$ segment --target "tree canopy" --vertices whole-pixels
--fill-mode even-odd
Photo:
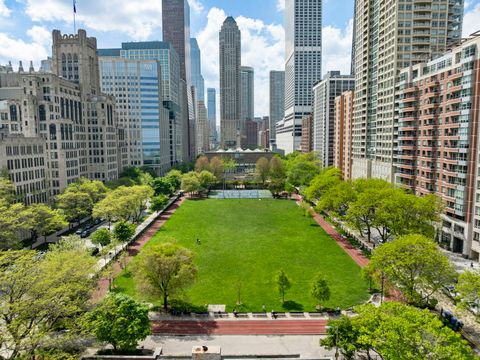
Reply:
[[[192,252],[174,243],[162,243],[153,245],[146,251],[140,253],[133,261],[134,275],[138,281],[139,290],[147,294],[153,298],[162,297],[164,308],[166,311],[168,307],[168,299],[177,294],[183,289],[193,283],[197,270],[193,262],[194,256]]]
[[[378,307],[371,304],[359,306],[355,310],[359,315],[351,318],[344,316],[338,320],[329,320],[328,336],[320,341],[321,345],[331,349],[338,345],[346,359],[354,359],[356,355],[364,354],[371,360],[377,353],[383,360],[397,360],[401,359],[408,360],[428,359],[443,360],[471,360],[476,359],[471,349],[459,334],[444,326],[436,315],[427,310],[422,310],[395,302],[387,302]]]
[[[446,284],[451,284],[455,276],[455,272],[453,267],[446,256],[440,250],[438,244],[422,235],[408,235],[403,237],[400,237],[375,249],[370,262],[365,271],[378,279],[382,276],[386,276],[390,282],[400,290],[410,304],[422,305],[429,300],[429,298]]]
[[[135,350],[139,341],[144,340],[151,332],[151,327],[148,315],[148,307],[123,294],[109,294],[94,310],[87,314],[85,324],[87,329],[96,337],[98,341],[105,342],[112,345],[114,351],[128,351]]]

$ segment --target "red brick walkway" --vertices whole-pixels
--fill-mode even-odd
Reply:
[[[254,335],[321,335],[326,334],[326,330],[327,320],[240,320],[236,321],[226,320],[221,320],[215,321],[209,320],[203,321],[181,320],[176,321],[167,320],[163,321],[152,321],[152,332],[156,335]]]
[[[128,251],[129,255],[126,260],[125,265],[129,263],[133,257],[139,253],[141,249],[158,231],[173,214],[183,202],[186,198],[182,197],[170,206],[170,208],[166,211],[133,243],[129,246]],[[97,283],[97,287],[92,296],[93,300],[96,301],[102,299],[106,294],[109,288],[110,280],[109,278],[101,278]],[[116,261],[112,266],[111,264],[112,278],[114,278],[119,275],[122,270],[120,263]]]
[[[313,212],[313,217],[317,223],[321,226],[328,235],[332,237],[343,250],[362,268],[368,265],[369,261],[363,254],[360,250],[356,248],[352,245],[338,233],[332,225],[328,223],[325,219],[315,212]],[[297,203],[302,202],[302,197],[296,194]]]

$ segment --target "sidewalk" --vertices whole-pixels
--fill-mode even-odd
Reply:
[[[183,202],[185,197],[177,198],[158,218],[158,214],[152,214],[151,216],[157,219],[152,222],[150,218],[148,219],[137,228],[136,234],[143,234],[127,246],[126,244],[120,245],[121,248],[115,249],[116,253],[110,257],[100,259],[98,265],[99,271],[108,266],[116,257],[121,251],[128,251],[128,256],[125,262],[125,266],[129,263],[134,256],[139,253],[143,247],[158,231],[173,214]],[[108,291],[110,286],[110,282],[123,270],[119,262],[116,260],[112,266],[112,272],[111,277],[98,279],[97,287],[91,298],[95,301],[102,299]],[[150,227],[146,230],[144,229],[148,226]]]

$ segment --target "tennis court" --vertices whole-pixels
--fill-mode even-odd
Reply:
[[[215,190],[210,192],[209,198],[214,199],[255,199],[268,198],[272,198],[272,193],[268,190],[245,190]]]

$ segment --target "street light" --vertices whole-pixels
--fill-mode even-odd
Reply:
[[[334,326],[327,326],[324,328],[329,329],[335,329],[335,359],[338,360],[339,358],[338,340],[338,326],[332,327]]]

